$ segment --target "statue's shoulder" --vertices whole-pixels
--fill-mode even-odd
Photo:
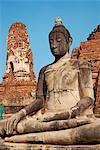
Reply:
[[[79,60],[79,68],[82,69],[82,68],[91,69],[91,63],[86,60]]]
[[[40,74],[44,74],[46,70],[50,67],[51,64],[49,64],[45,66],[40,69]]]
[[[81,69],[84,68],[91,69],[91,63],[86,60],[83,60],[73,59],[71,57],[70,61],[71,65],[75,68]]]
[[[74,69],[79,69],[79,60],[77,59],[72,59],[72,58],[69,60],[71,65],[73,68],[73,69],[76,68]]]

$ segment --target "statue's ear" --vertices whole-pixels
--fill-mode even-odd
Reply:
[[[69,44],[68,42],[69,49],[72,43],[72,37],[69,38]]]

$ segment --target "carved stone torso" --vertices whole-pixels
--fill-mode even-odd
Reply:
[[[79,88],[78,78],[78,74],[79,70],[78,67],[73,66],[78,64],[73,64],[72,65],[73,61],[69,59],[71,58],[67,56],[69,55],[66,55],[62,58],[56,63],[52,65],[48,66],[45,72],[45,77],[48,91],[47,92],[47,110],[45,111],[56,112],[68,111],[73,107],[74,107],[79,100],[80,100],[79,91],[78,86]]]

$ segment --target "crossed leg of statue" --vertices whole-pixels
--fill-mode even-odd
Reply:
[[[12,142],[27,142],[38,143],[43,142],[41,143],[58,144],[71,144],[88,143],[94,143],[92,142],[100,143],[100,121],[99,117],[97,120],[96,118],[91,120],[91,118],[80,117],[76,119],[63,120],[59,120],[47,122],[43,122],[42,120],[37,120],[32,117],[29,117],[19,122],[17,126],[17,132],[14,134],[20,134],[18,135],[12,135],[11,137],[7,138],[5,138],[5,141]]]
[[[82,125],[91,123],[91,119],[84,117],[83,117],[76,119],[70,119],[66,120],[68,119],[64,120],[66,119],[60,120],[59,118],[59,121],[56,117],[57,120],[47,121],[47,118],[51,118],[47,116],[50,116],[48,115],[40,117],[36,116],[28,117],[28,116],[24,119],[19,122],[16,129],[12,134],[14,135],[15,134],[32,133],[36,132],[51,131],[61,130],[65,129],[77,127]],[[0,135],[2,135],[6,136],[6,127],[8,119],[6,119],[1,121],[0,122]],[[45,120],[46,117],[46,122]]]
[[[90,124],[89,120],[83,118],[83,120],[79,118],[80,119],[76,119],[57,121],[52,121],[47,123],[43,122],[35,121],[31,119],[33,118],[29,118],[19,123],[17,127],[17,130],[20,132],[28,133],[28,134],[18,135],[11,136],[10,138],[6,138],[5,141],[12,142],[27,142],[38,143],[43,142],[41,143],[56,144],[69,144],[90,143],[97,142],[95,143],[100,143],[100,119],[93,120],[95,121],[91,123]],[[39,132],[37,133],[29,133],[30,132]],[[69,128],[71,129],[68,129]],[[47,132],[44,132],[45,131]]]
[[[41,120],[37,120],[32,117],[28,117],[30,118],[27,118],[19,122],[17,126],[17,132],[22,134],[23,133],[32,133],[37,132],[52,131],[62,130],[64,129],[73,128],[83,125],[91,123],[91,119],[90,119],[86,117],[82,118],[84,117],[82,117],[75,119],[61,120],[57,120],[53,121],[45,122],[44,121],[40,119]]]

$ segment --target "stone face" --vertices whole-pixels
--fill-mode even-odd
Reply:
[[[87,41],[83,42],[80,43],[80,47],[78,48],[73,49],[72,54],[72,58],[79,58],[77,59],[82,60],[84,59],[91,63],[92,67],[91,70],[92,68],[93,87],[94,85],[95,97],[96,99],[94,112],[97,114],[100,114],[100,72],[99,74],[100,70],[100,26],[99,24],[89,36],[87,39]]]
[[[13,24],[12,25],[9,30],[8,34],[7,43],[7,54],[6,65],[6,69],[5,73],[3,77],[3,81],[0,85],[0,104],[2,104],[7,107],[5,107],[5,111],[6,113],[10,113],[18,111],[19,109],[33,101],[33,97],[35,97],[36,85],[36,79],[35,75],[33,71],[33,65],[32,52],[30,48],[29,40],[27,31],[26,27],[23,23],[17,22]]]

